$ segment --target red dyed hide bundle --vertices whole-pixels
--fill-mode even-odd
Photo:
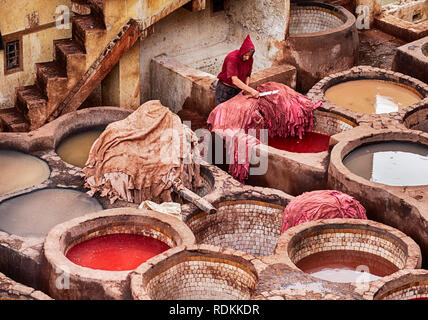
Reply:
[[[365,208],[354,198],[348,195],[335,190],[320,190],[318,191],[306,192],[292,199],[285,209],[282,222],[281,233],[285,232],[287,229],[305,222],[321,219],[346,218],[361,219],[367,219]]]
[[[284,84],[273,82],[268,82],[257,87],[258,92],[264,92],[278,90],[280,91],[276,94],[261,97],[257,99],[253,98],[249,98],[241,93],[229,100],[217,106],[210,114],[207,121],[210,130],[218,133],[222,136],[228,136],[227,132],[233,132],[235,136],[229,136],[233,140],[232,145],[236,146],[238,143],[253,146],[261,142],[251,138],[249,142],[247,133],[249,129],[267,129],[269,137],[297,137],[302,138],[305,132],[311,131],[313,123],[313,110],[319,107],[323,103],[319,102],[313,102],[305,96],[295,91]],[[236,163],[236,159],[241,159],[250,156],[239,154],[240,147],[235,147],[233,151],[236,154],[230,155],[230,159],[235,162],[229,166],[229,172],[237,179],[242,182],[248,177],[249,164],[249,160],[245,163]],[[236,134],[237,130],[242,128],[243,132]]]

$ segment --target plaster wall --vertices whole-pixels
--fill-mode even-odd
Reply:
[[[281,42],[285,36],[289,6],[289,0],[256,1],[252,0],[243,2],[236,0],[225,1],[225,11],[212,12],[212,0],[207,0],[206,9],[199,12],[191,12],[185,9],[181,8],[155,24],[153,35],[141,41],[140,46],[140,56],[141,102],[153,99],[150,82],[150,62],[153,57],[163,54],[176,58],[178,62],[208,73],[215,77],[219,72],[225,56],[230,52],[239,48],[246,35],[249,33],[256,47],[254,71],[258,71],[269,67],[281,60],[282,56]]]
[[[61,15],[61,11],[56,12],[56,8],[61,5],[71,7],[70,0],[34,0],[30,1],[22,0],[14,1],[0,1],[0,29],[3,37],[3,41],[14,40],[22,37],[22,47],[23,51],[22,66],[22,71],[18,71],[10,74],[5,74],[5,51],[0,51],[0,108],[8,108],[13,107],[15,98],[15,87],[24,86],[34,84],[36,73],[35,63],[49,61],[53,59],[53,39],[67,38],[71,36],[71,27],[68,29],[57,29],[55,25],[44,28],[40,27],[54,23]]]

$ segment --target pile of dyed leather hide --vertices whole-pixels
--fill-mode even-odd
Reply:
[[[251,156],[250,152],[254,146],[260,142],[258,139],[250,138],[247,132],[251,129],[267,129],[269,137],[297,137],[302,138],[305,132],[311,131],[313,123],[313,110],[320,106],[321,102],[313,102],[305,96],[295,91],[289,87],[283,84],[274,82],[268,82],[257,87],[258,92],[263,92],[275,90],[280,91],[276,94],[261,97],[257,99],[253,98],[249,98],[241,93],[229,100],[217,106],[210,114],[207,121],[209,127],[211,131],[215,132],[221,136],[229,138],[230,143],[228,148],[229,152],[229,172],[237,179],[243,183],[248,177],[249,161]],[[245,147],[235,147],[242,143]],[[236,159],[242,160],[237,164]]]
[[[346,218],[357,219],[367,219],[365,208],[354,198],[348,195],[335,190],[317,190],[319,191],[306,192],[292,199],[285,209],[282,222],[281,233],[292,227],[305,222],[321,219]]]
[[[199,164],[194,161],[193,152],[197,147],[197,137],[187,126],[183,125],[179,117],[156,100],[145,103],[125,119],[109,124],[99,138],[94,142],[84,169],[85,177],[85,186],[90,189],[89,194],[93,195],[98,191],[103,196],[109,197],[111,203],[118,199],[136,203],[140,203],[145,200],[150,200],[158,202],[172,202],[172,182],[180,179],[184,187],[195,190],[202,186]]]

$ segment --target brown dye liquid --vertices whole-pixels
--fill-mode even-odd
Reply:
[[[7,233],[25,237],[38,237],[45,236],[51,228],[58,224],[91,212],[102,210],[102,206],[94,199],[82,192],[69,189],[55,188],[57,189],[45,189],[36,191],[7,200],[0,204],[0,230],[7,232]]]
[[[48,164],[39,158],[21,152],[6,150],[0,150],[0,195],[1,195],[27,188],[37,185],[48,179],[50,174],[50,170]]]
[[[409,89],[390,81],[374,80],[355,80],[341,83],[333,86],[326,90],[325,96],[330,101],[335,104],[354,111],[369,114],[377,114],[395,112],[416,103],[422,99],[420,95]]]
[[[57,149],[57,154],[66,162],[76,166],[82,168],[84,167],[89,155],[90,150],[92,146],[96,139],[100,136],[104,129],[94,129],[73,135],[63,140],[60,144]]]
[[[351,172],[368,180],[371,181],[393,186],[409,186],[428,185],[428,146],[414,143],[393,141],[394,142],[383,142],[362,146],[354,150],[344,158],[343,163]]]
[[[398,271],[397,267],[386,259],[370,253],[351,250],[332,250],[315,253],[300,260],[296,265],[300,269],[305,272],[310,274],[315,277],[328,281],[345,283],[356,282],[354,283],[373,281]]]

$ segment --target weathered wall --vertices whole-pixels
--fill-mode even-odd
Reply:
[[[166,55],[161,55],[152,59],[150,66],[151,74],[151,95],[153,99],[159,99],[163,105],[168,106],[174,113],[180,111],[185,104],[191,104],[199,109],[205,109],[205,106],[209,106],[214,103],[214,93],[210,91],[209,84],[216,78],[212,75],[195,69],[181,63],[174,58],[170,58]],[[205,94],[200,95],[202,99],[195,101],[192,92],[199,86]],[[205,85],[197,84],[202,81]],[[198,110],[202,113],[207,113],[202,110]]]
[[[198,51],[204,48],[211,47],[225,42],[229,30],[229,26],[227,18],[224,13],[212,14],[211,9],[211,0],[208,0],[206,9],[199,12],[191,12],[185,9],[181,8],[155,24],[153,34],[140,42],[140,67],[141,89],[141,98],[142,102],[151,99],[150,70],[150,62],[152,58],[161,54],[165,53],[171,56],[190,55],[198,57]]]
[[[256,54],[263,57],[266,62],[265,68],[271,66],[282,59],[282,46],[288,26],[288,22],[290,7],[290,0],[246,0],[244,6],[242,1],[236,0],[229,0],[226,11],[233,25],[230,33],[227,38],[231,39],[242,38],[249,33],[256,48]]]
[[[193,12],[183,9],[178,10],[156,24],[154,34],[140,42],[140,62],[141,98],[142,102],[152,99],[150,84],[150,60],[154,57],[164,53],[171,57],[176,57],[178,61],[198,69],[207,71],[216,77],[225,56],[232,50],[238,49],[246,35],[250,34],[256,47],[254,71],[263,69],[272,66],[273,61],[281,60],[282,56],[280,41],[284,39],[285,35],[286,20],[288,16],[289,0],[273,0],[269,1],[259,0],[244,1],[230,0],[225,2],[226,6],[225,11],[212,13],[212,0],[207,0],[206,9],[199,12]]]
[[[54,26],[48,26],[56,21],[60,14],[55,12],[57,7],[61,5],[65,5],[70,7],[70,0],[17,0],[13,1],[0,1],[0,29],[5,41],[10,37],[22,37],[23,57],[23,71],[21,71],[5,75],[4,70],[4,51],[0,51],[0,108],[10,107],[14,105],[15,93],[15,87],[33,84],[35,79],[35,63],[50,61],[53,57],[53,40],[56,39],[66,38],[71,36],[71,29],[58,29]]]

